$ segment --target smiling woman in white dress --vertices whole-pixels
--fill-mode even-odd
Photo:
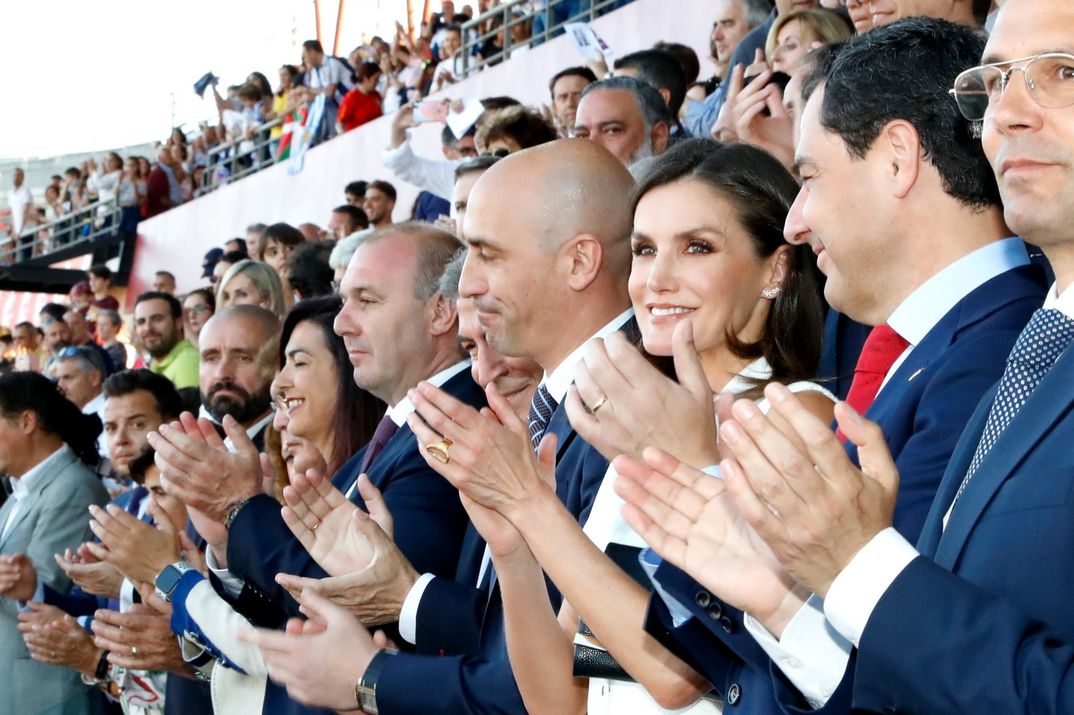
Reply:
[[[711,394],[725,392],[755,397],[766,410],[761,394],[766,383],[777,380],[797,392],[812,392],[804,401],[823,419],[832,419],[833,399],[823,388],[810,381],[819,358],[823,316],[821,283],[810,247],[786,245],[781,234],[784,219],[799,189],[792,176],[768,153],[745,145],[723,145],[707,140],[689,140],[656,159],[636,190],[630,293],[646,353],[657,363],[673,354],[673,337],[678,344],[677,367],[692,366],[676,386],[618,336],[589,347],[567,404],[574,429],[609,459],[653,444],[700,468],[719,462]],[[616,474],[609,468],[583,530],[564,509],[550,509],[540,530],[519,527],[533,556],[494,558],[504,602],[510,660],[528,710],[534,713],[709,713],[721,710],[710,684],[641,629],[650,592],[604,554],[612,543],[629,559],[636,558],[626,547],[644,547],[644,542],[620,517],[621,502],[611,488]],[[579,659],[574,643],[609,652],[623,671],[613,678],[599,677]],[[540,584],[542,568],[564,596],[557,620]],[[643,385],[662,385],[660,395],[637,388],[639,376]],[[591,635],[576,637],[581,617]]]

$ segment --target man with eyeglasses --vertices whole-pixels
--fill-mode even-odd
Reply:
[[[1042,247],[1058,279],[1015,343],[1002,379],[983,398],[959,439],[916,548],[892,530],[890,515],[899,477],[875,426],[839,407],[840,424],[860,447],[864,472],[852,468],[792,398],[778,399],[775,409],[787,421],[789,434],[806,439],[809,447],[796,448],[770,427],[747,428],[750,446],[733,449],[750,483],[734,487],[736,502],[768,505],[747,517],[788,573],[823,599],[824,624],[856,646],[848,669],[826,711],[854,711],[953,713],[1074,713],[1074,611],[1070,606],[1074,580],[1068,546],[1074,539],[1074,415],[1070,390],[1074,377],[1074,131],[1074,5],[1067,0],[1008,0],[1000,12],[981,65],[958,76],[953,93],[966,120],[980,122],[983,148],[996,174],[1008,226],[1026,240]]]

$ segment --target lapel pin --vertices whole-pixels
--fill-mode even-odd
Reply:
[[[917,370],[908,378],[907,382],[913,381],[915,378],[923,372],[925,368],[923,367],[922,367]]]

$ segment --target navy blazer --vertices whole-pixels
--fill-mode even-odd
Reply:
[[[431,712],[475,714],[480,713],[526,713],[525,708],[510,666],[505,637],[502,604],[498,585],[489,592],[476,587],[485,544],[472,528],[454,581],[436,578],[429,583],[420,601],[417,616],[418,654],[399,654],[385,661],[378,683],[377,694],[378,710],[385,715],[419,714]],[[607,470],[608,461],[594,448],[577,435],[567,419],[565,406],[560,405],[552,416],[547,430],[557,436],[556,494],[581,524],[587,518],[601,480]],[[546,578],[551,604],[558,609],[561,598]]]
[[[833,309],[829,309],[825,318],[821,357],[817,373],[819,381],[841,400],[846,398],[853,380],[854,371],[863,345],[873,327],[864,325]]]
[[[1030,265],[1006,271],[974,290],[953,307],[917,345],[877,397],[865,415],[880,424],[901,477],[894,519],[894,526],[912,542],[918,538],[963,428],[969,421],[983,394],[999,379],[1015,340],[1043,299],[1046,288],[1040,269]],[[724,697],[727,704],[744,712],[771,713],[781,709],[809,711],[809,706],[746,631],[740,613],[680,571],[665,562],[655,574],[661,585],[696,616],[676,629],[662,600],[652,597],[646,623],[654,635],[702,673]],[[849,705],[849,689],[843,689],[828,703],[834,713]],[[856,464],[858,450],[848,443],[847,453]]]
[[[454,575],[467,519],[456,490],[427,465],[420,453],[420,446],[405,423],[388,442],[369,468],[369,477],[381,491],[394,519],[396,544],[418,571],[448,576]],[[290,616],[298,616],[297,604],[273,578],[280,572],[323,579],[326,575],[283,522],[278,501],[266,495],[259,495],[250,500],[232,522],[228,542],[228,569],[246,583],[242,599],[268,601]],[[475,384],[468,369],[445,382],[444,391],[470,406],[480,407],[486,405],[484,392]],[[333,483],[345,491],[357,478],[364,447],[342,467],[333,479]],[[250,617],[256,616],[255,609],[243,610],[243,604],[233,602],[239,610]],[[364,509],[364,504],[356,491],[351,499]]]

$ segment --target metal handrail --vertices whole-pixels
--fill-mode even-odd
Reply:
[[[544,8],[515,16],[513,9],[528,6],[530,0],[509,0],[462,24],[462,43],[457,52],[461,53],[462,75],[460,80],[490,65],[508,59],[512,50],[536,45],[547,41],[558,35],[566,24],[576,22],[590,22],[599,17],[602,11],[616,4],[620,0],[588,0],[588,7],[558,23],[554,23],[554,8],[571,0],[548,0]],[[539,15],[545,15],[544,29],[520,43],[512,42],[511,29],[517,25],[531,22]],[[489,57],[473,58],[473,50],[501,31],[505,32],[503,49]],[[481,34],[481,25],[494,20],[500,21],[488,32]]]
[[[122,212],[117,196],[110,199],[96,201],[54,220],[25,229],[16,238],[8,237],[8,242],[0,245],[0,264],[18,263],[21,255],[31,258],[44,255],[60,247],[65,248],[91,242],[113,235],[120,227]]]
[[[272,129],[283,125],[285,118],[281,116],[257,126],[254,130],[254,139],[218,144],[207,152],[207,165],[202,184],[195,192],[195,196],[201,196],[236,180],[257,172],[276,163],[276,153],[270,148],[273,141],[271,134]],[[240,152],[240,147],[244,141],[251,141],[251,146]]]

